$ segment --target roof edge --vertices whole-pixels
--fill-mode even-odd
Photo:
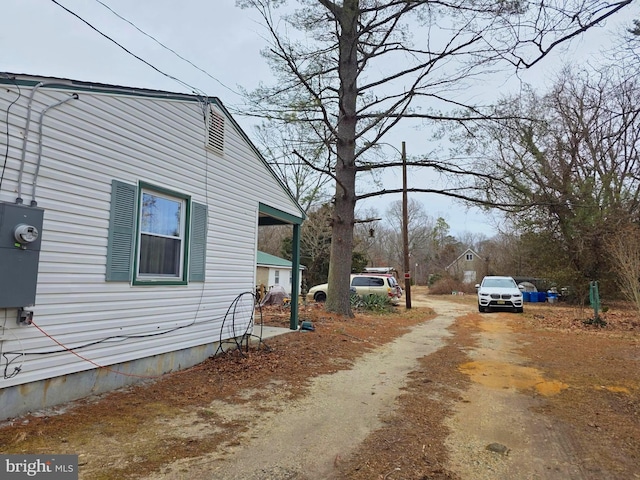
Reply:
[[[246,133],[240,126],[220,99],[216,97],[174,92],[137,87],[131,87],[102,83],[36,75],[7,72],[0,72],[0,85],[10,85],[33,87],[43,82],[42,88],[63,88],[78,91],[125,95],[129,96],[198,102],[199,103],[214,104],[223,111],[226,116],[272,176],[278,183],[299,211],[301,220],[304,221],[307,217],[306,212],[293,195],[282,179],[277,176],[262,154]]]

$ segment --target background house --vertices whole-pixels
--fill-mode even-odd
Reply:
[[[256,286],[262,285],[268,290],[271,286],[278,285],[282,286],[289,296],[292,292],[293,270],[291,261],[263,252],[257,251]],[[302,274],[305,266],[299,266],[298,285],[299,292],[302,284]]]
[[[479,282],[486,273],[486,263],[484,259],[480,257],[477,253],[470,248],[468,248],[449,265],[445,269],[447,273],[453,277],[458,279],[465,283],[473,284]]]
[[[305,213],[217,98],[25,75],[0,74],[0,153],[0,318],[2,325],[0,332],[0,418],[5,418],[191,366],[216,353],[221,343],[251,331],[253,313],[258,229],[270,225],[290,225],[293,231],[293,285],[298,286],[299,228]],[[291,325],[297,327],[297,308],[291,308]]]

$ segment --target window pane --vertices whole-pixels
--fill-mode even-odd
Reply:
[[[159,275],[177,277],[180,273],[181,244],[181,240],[177,239],[147,235],[141,235],[139,274],[144,275]]]
[[[143,193],[142,198],[142,209],[141,228],[142,232],[176,237],[180,237],[180,227],[182,202],[155,195],[148,193]]]

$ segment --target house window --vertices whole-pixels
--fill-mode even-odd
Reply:
[[[206,265],[208,218],[207,205],[192,202],[189,196],[160,188],[142,182],[138,185],[113,180],[112,185],[105,281],[111,282],[131,282],[135,285],[184,285],[188,282],[204,282],[206,277]]]
[[[469,253],[467,253],[466,256],[466,260],[468,261],[472,261],[473,259],[473,254]]]
[[[280,283],[280,272],[279,270],[275,270],[274,275],[274,283],[277,285],[281,284]]]
[[[144,188],[141,191],[139,218],[138,257],[138,264],[137,279],[167,278],[182,279],[184,267],[187,199]]]

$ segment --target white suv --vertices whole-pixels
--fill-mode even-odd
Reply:
[[[480,284],[476,286],[478,297],[478,306],[479,312],[489,311],[493,308],[509,308],[518,313],[523,313],[523,295],[515,281],[512,277],[502,276],[485,276]]]
[[[389,301],[394,305],[398,305],[400,296],[402,291],[393,275],[389,274],[351,274],[351,288],[354,289],[359,296],[363,297],[371,295],[381,295],[389,298]],[[308,292],[306,297],[307,301],[323,302],[327,300],[328,283],[324,283],[313,287]]]

